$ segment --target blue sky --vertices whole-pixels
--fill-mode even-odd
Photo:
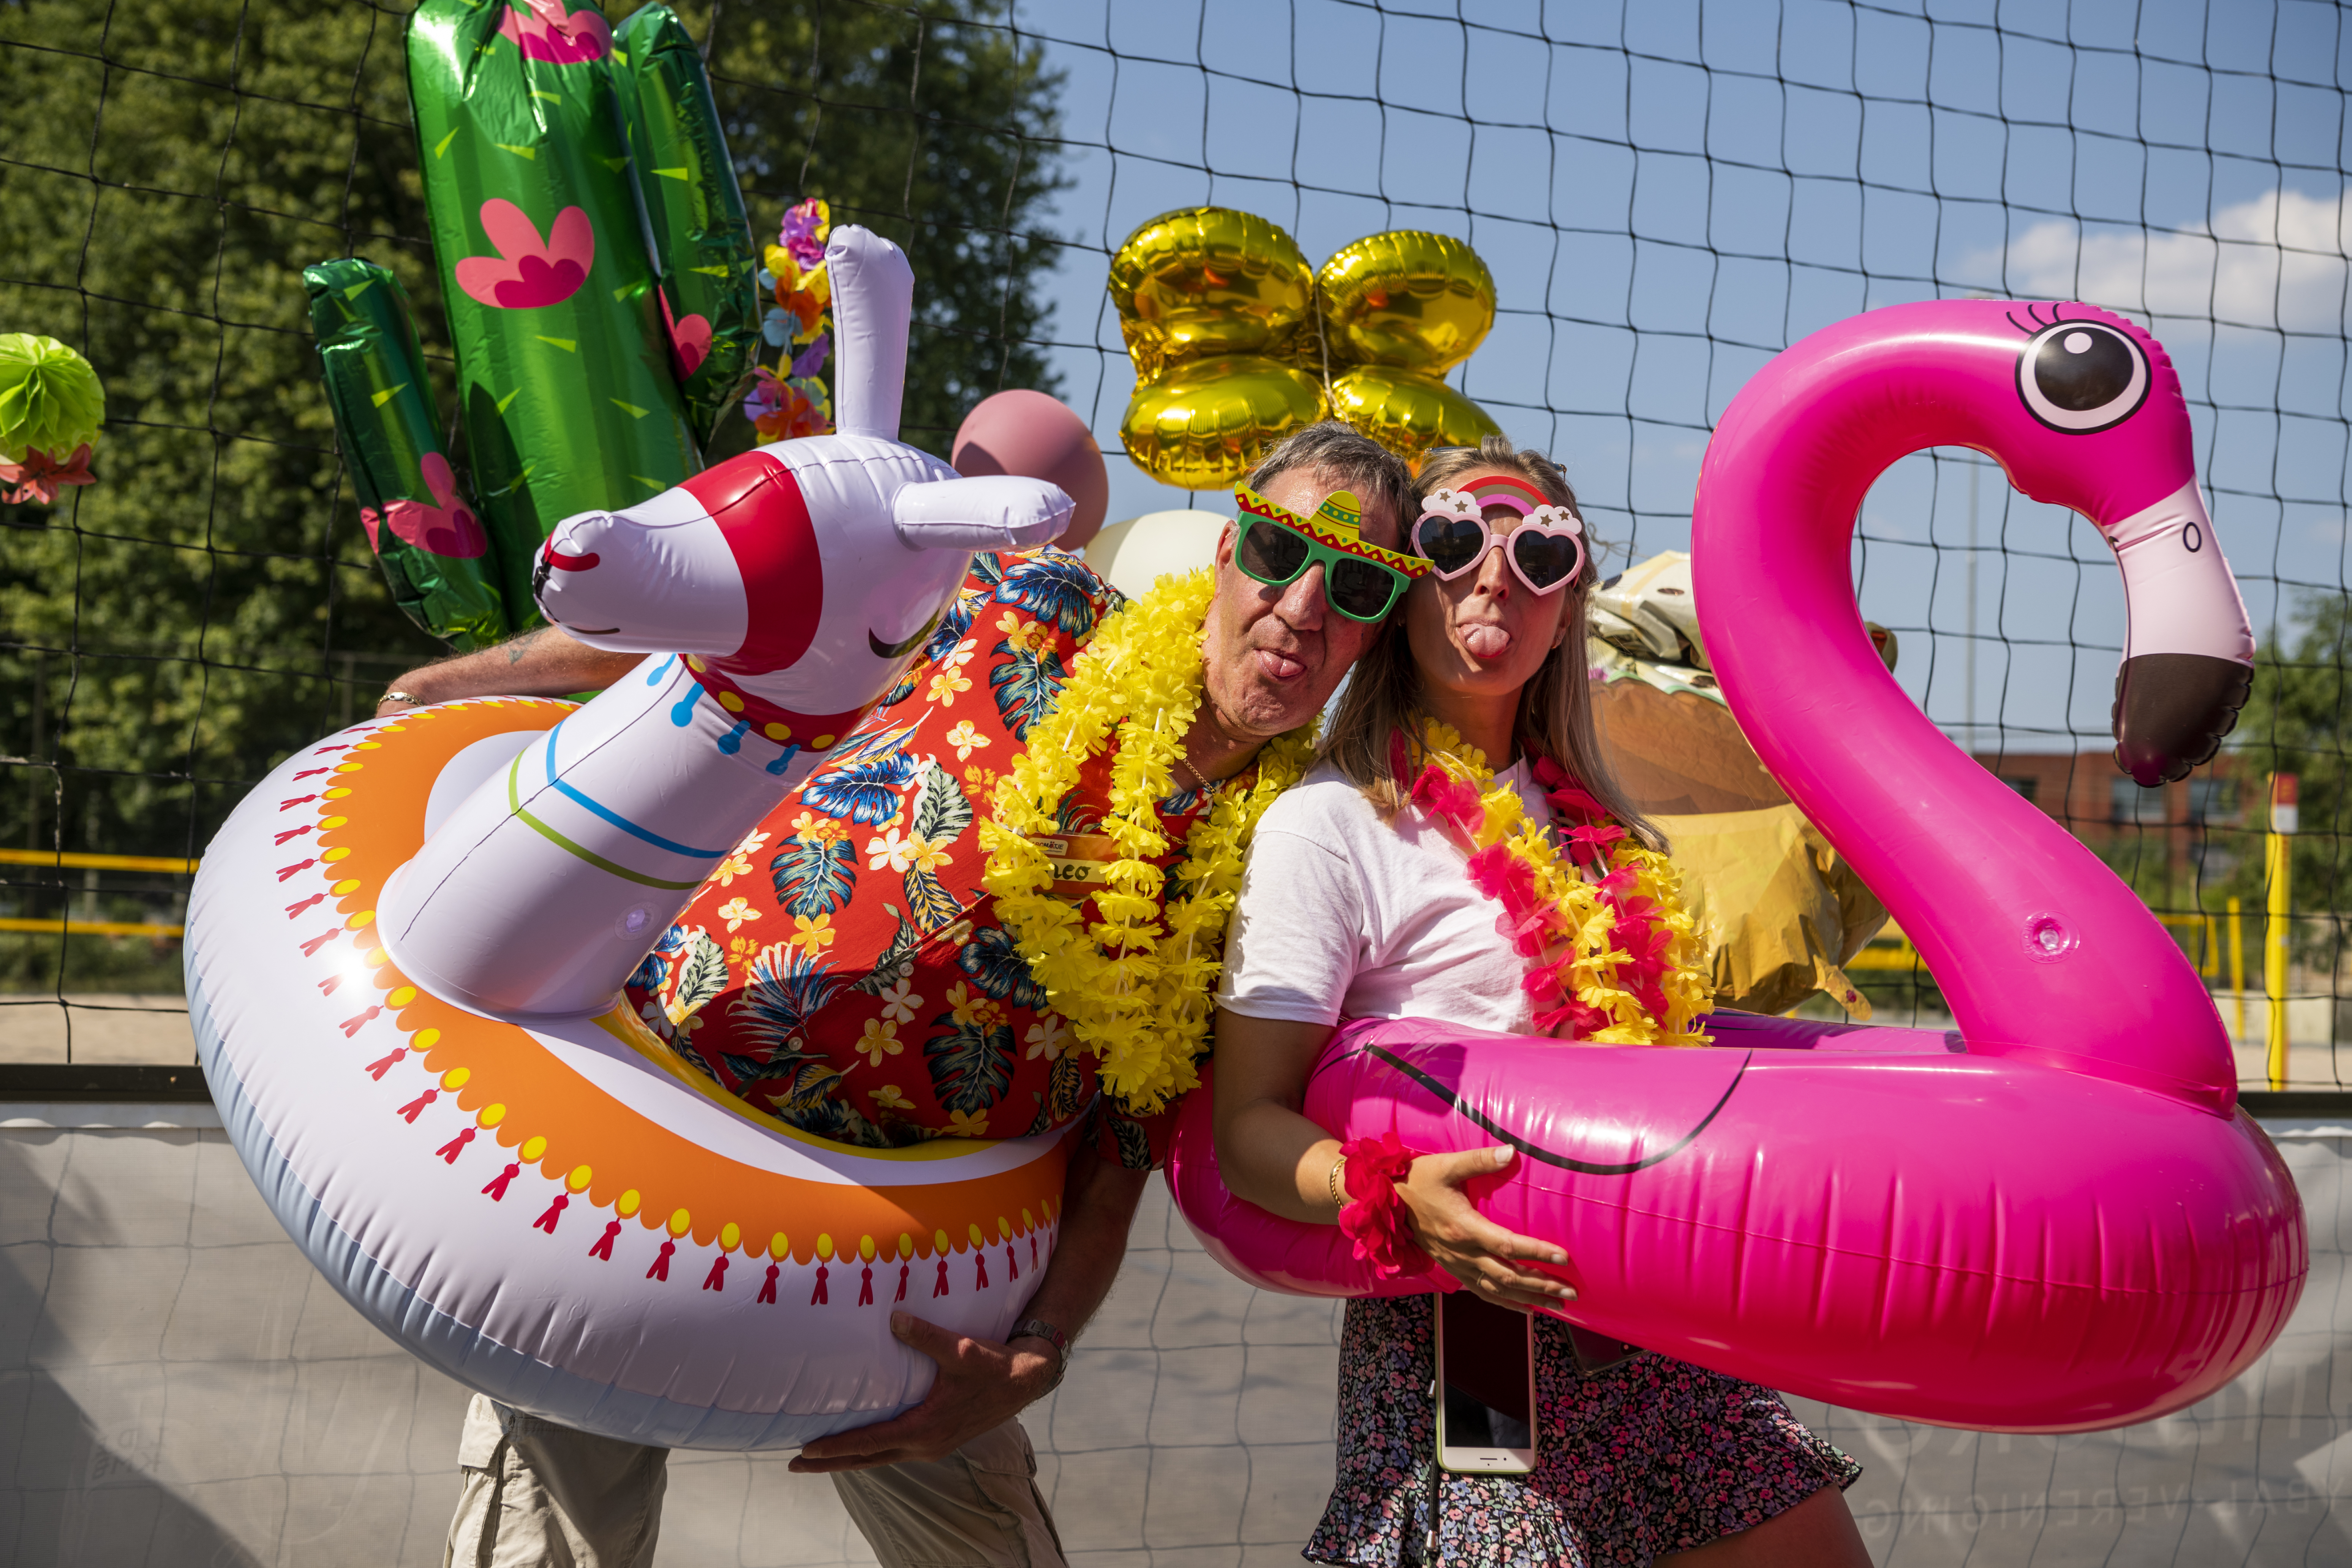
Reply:
[[[1108,254],[1142,220],[1194,203],[1239,206],[1282,223],[1315,263],[1354,238],[1389,227],[1431,228],[1469,239],[1495,274],[1504,314],[1456,381],[1523,443],[1545,446],[1566,464],[1600,532],[1639,554],[1687,546],[1690,500],[1708,427],[1738,388],[1780,347],[1865,308],[1942,294],[2093,300],[2149,324],[2182,369],[2216,521],[2262,633],[2305,586],[2342,585],[2347,454],[2344,76],[2352,45],[2333,5],[2150,3],[1848,5],[1818,0],[1641,0],[1619,6],[1494,0],[1456,7],[1318,0],[1018,0],[1014,17],[1061,71],[1070,189],[1054,221],[1069,246],[1052,285],[1062,387],[1110,453],[1114,519],[1190,503],[1125,460],[1116,429],[1134,380],[1103,292]],[[2086,522],[2019,499],[1989,469],[1979,485],[1976,637],[1967,635],[1968,468],[1955,454],[1905,459],[1880,480],[1864,509],[1856,570],[1864,613],[1903,630],[1902,681],[1948,730],[1964,729],[1973,647],[1979,743],[2044,751],[2104,737],[2123,604],[2107,550]]]

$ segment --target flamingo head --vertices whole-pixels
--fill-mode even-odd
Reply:
[[[2124,576],[2129,625],[2113,713],[2118,766],[2147,786],[2177,779],[2212,755],[2250,691],[2254,647],[2251,627],[2197,484],[2190,424],[2178,374],[2161,344],[2132,321],[2084,303],[1933,300],[1875,310],[1811,335],[1766,368],[1727,411],[1717,441],[1737,426],[1794,420],[1798,404],[1832,415],[1843,437],[1815,452],[1831,457],[1835,471],[1783,472],[1786,479],[1832,502],[1822,514],[1851,521],[1869,484],[1893,458],[1929,446],[1965,445],[1993,458],[2022,494],[2084,514],[2114,547]]]
[[[2118,767],[2146,786],[2177,780],[2213,755],[2251,690],[2254,646],[2251,626],[2197,483],[2189,416],[2177,372],[2158,340],[2124,318],[2080,303],[1999,307],[2007,395],[1994,401],[2003,430],[1985,447],[2025,494],[2079,511],[2095,523],[2116,552],[2126,586],[2129,628],[2111,717]]]

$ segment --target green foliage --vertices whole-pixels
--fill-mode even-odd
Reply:
[[[1054,264],[1054,242],[1040,227],[1053,195],[1067,184],[1054,162],[1060,75],[1045,69],[1035,44],[1015,48],[1003,0],[922,0],[907,6],[831,4],[721,5],[713,39],[709,5],[673,3],[693,35],[709,40],[713,90],[759,243],[772,243],[785,206],[806,195],[826,199],[834,224],[863,224],[906,248],[918,283],[901,435],[944,458],[961,417],[981,398],[1009,386],[1056,391],[1037,342],[1046,332],[1048,309],[1030,282]],[[755,439],[738,414],[714,444],[736,450]]]
[[[64,493],[57,507],[0,506],[0,752],[58,767],[15,765],[0,795],[0,842],[138,854],[194,854],[247,781],[341,716],[344,676],[372,686],[433,648],[392,611],[341,478],[307,326],[299,271],[308,259],[357,248],[393,268],[428,300],[434,284],[423,253],[386,237],[421,231],[394,16],[353,7],[243,6],[233,0],[121,0],[108,8],[55,0],[0,5],[0,329],[47,332],[82,350],[105,383],[109,425],[92,462],[100,482]]]
[[[404,8],[221,0],[0,0],[0,330],[48,333],[88,355],[109,395],[98,485],[68,490],[55,508],[0,506],[0,754],[14,760],[0,781],[0,844],[140,854],[194,855],[253,780],[302,742],[361,713],[391,675],[439,651],[390,604],[339,458],[305,310],[302,267],[334,255],[361,255],[395,272],[415,303],[438,407],[454,407],[439,283],[430,253],[404,70]],[[1003,0],[930,0],[905,8],[783,0],[759,7],[721,6],[710,67],[757,236],[772,236],[785,205],[804,194],[828,197],[837,221],[867,223],[908,247],[919,300],[905,414],[908,437],[940,451],[971,402],[1000,386],[1046,384],[1034,340],[1046,325],[1032,280],[1052,258],[1034,230],[1059,182],[1047,158],[1057,82],[997,26]],[[713,447],[738,450],[754,438],[740,414],[728,417]],[[707,38],[711,7],[686,5],[688,30]],[[27,893],[5,913],[48,912]]]
[[[2266,826],[2263,780],[2272,773],[2292,773],[2299,778],[2300,829],[2292,843],[2292,897],[2298,916],[2325,916],[2296,921],[2298,959],[2331,971],[2346,945],[2345,923],[2336,913],[2352,901],[2352,857],[2347,854],[2347,741],[2352,741],[2352,711],[2347,711],[2347,662],[2352,662],[2352,595],[2336,592],[2309,594],[2297,606],[2296,623],[2287,634],[2275,628],[2261,642],[2253,689],[2232,739],[2252,798],[2247,803],[2247,833],[2231,836],[2245,844],[2221,893],[2238,896],[2256,920],[2265,900],[2261,834]]]

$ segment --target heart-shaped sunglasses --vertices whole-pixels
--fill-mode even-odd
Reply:
[[[1581,523],[1573,511],[1545,500],[1532,487],[1492,478],[1465,491],[1441,489],[1425,497],[1411,539],[1415,551],[1432,563],[1438,579],[1451,581],[1476,568],[1491,548],[1501,547],[1515,574],[1536,595],[1547,595],[1564,587],[1581,569],[1585,557]],[[1497,537],[1483,516],[1485,507],[1499,503],[1519,513],[1520,519],[1508,534]]]

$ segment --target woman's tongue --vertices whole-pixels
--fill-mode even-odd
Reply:
[[[1489,623],[1474,623],[1461,627],[1460,636],[1464,647],[1476,658],[1488,660],[1498,658],[1507,654],[1513,643],[1512,635],[1500,626]]]

